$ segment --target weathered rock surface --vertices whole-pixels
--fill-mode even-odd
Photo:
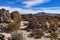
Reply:
[[[0,23],[9,22],[11,21],[11,19],[9,11],[4,9],[0,9]]]
[[[15,11],[11,13],[11,18],[16,21],[20,21],[21,19],[20,13],[17,11]]]

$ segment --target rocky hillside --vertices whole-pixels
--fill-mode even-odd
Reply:
[[[22,20],[29,21],[33,19],[40,20],[45,20],[43,19],[48,20],[49,20],[53,18],[54,19],[60,20],[60,16],[57,14],[50,14],[42,12],[41,13],[31,14],[21,14],[17,11],[15,11],[11,13],[9,13],[9,10],[7,10],[3,8],[4,9],[0,9],[0,23],[9,22],[11,22],[11,20],[19,21]]]
[[[28,27],[25,28],[24,31],[26,30],[28,32],[32,32],[27,36],[32,37],[36,39],[44,37],[44,38],[47,37],[48,36],[49,38],[56,39],[60,38],[60,16],[57,14],[48,14],[43,12],[35,14],[21,14],[17,11],[15,11],[11,13],[9,13],[9,10],[4,9],[0,9],[0,28],[5,28],[3,29],[5,30],[2,29],[0,30],[3,30],[4,33],[6,29],[7,32],[11,31],[9,32],[13,31],[17,31],[18,29],[21,30],[19,29],[20,25],[20,21],[28,21],[29,23],[28,22]],[[47,34],[49,34],[49,37],[48,35],[46,36],[44,35]],[[12,20],[16,22],[11,22]],[[7,25],[6,24],[8,24],[8,28]],[[17,21],[18,21],[18,22],[17,23]],[[2,25],[2,26],[1,27],[1,25]],[[6,25],[7,26],[5,26],[5,25]],[[15,36],[14,37],[15,39]],[[17,37],[17,36],[16,35],[16,37]],[[4,27],[3,27],[3,26],[4,26]]]
[[[43,19],[47,20],[51,20],[50,19],[56,20],[54,19],[60,20],[60,15],[59,17],[60,14],[53,14],[41,12],[42,13],[30,14],[22,14],[22,18],[21,16],[22,20],[30,21],[29,20],[33,19],[40,20],[45,20]]]
[[[27,27],[23,30],[28,30],[26,31],[31,32],[29,35],[29,37],[34,37],[32,38],[38,39],[43,37],[46,38],[50,38],[52,40],[52,39],[56,40],[54,39],[58,40],[60,38],[59,34],[60,36],[60,16],[57,15],[59,14],[50,14],[44,13],[40,13],[38,14],[23,14],[22,16],[22,20],[30,21],[29,22],[28,27]],[[46,37],[46,35],[47,35],[47,36]]]

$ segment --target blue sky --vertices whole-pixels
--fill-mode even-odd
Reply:
[[[4,8],[10,11],[10,12],[18,10],[16,11],[18,11],[22,14],[33,13],[41,12],[52,13],[60,13],[60,0],[0,0],[0,9],[3,8]]]

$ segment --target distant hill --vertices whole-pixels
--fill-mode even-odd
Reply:
[[[39,12],[34,15],[40,15],[38,16],[42,15],[46,15],[55,16],[60,16],[60,14],[54,13],[47,13],[43,12]]]

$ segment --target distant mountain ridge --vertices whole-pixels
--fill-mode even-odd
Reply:
[[[39,12],[34,15],[45,15],[56,16],[60,16],[60,14],[54,13],[47,13],[43,12]]]

